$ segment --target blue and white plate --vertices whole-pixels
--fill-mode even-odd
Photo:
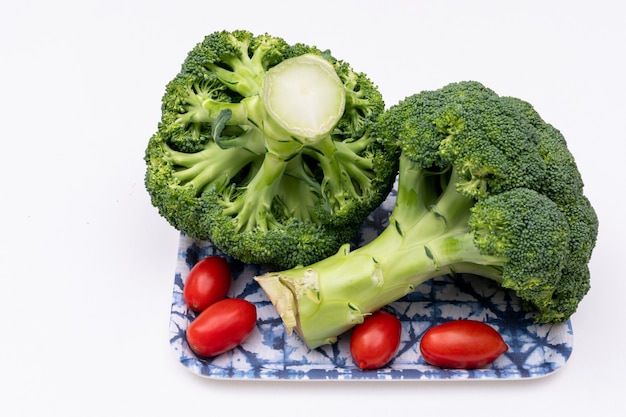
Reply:
[[[399,352],[387,366],[378,370],[362,371],[354,364],[349,351],[349,332],[341,336],[337,343],[311,350],[294,334],[287,336],[277,312],[253,277],[268,271],[265,267],[243,263],[230,259],[234,280],[228,297],[245,298],[257,307],[258,322],[252,334],[237,348],[213,358],[198,357],[190,350],[185,337],[186,329],[197,314],[187,309],[183,297],[183,286],[190,269],[199,259],[212,255],[224,255],[207,242],[194,240],[181,233],[175,275],[170,324],[170,342],[181,363],[191,371],[203,377],[223,379],[300,380],[451,380],[527,379],[546,376],[562,367],[571,355],[573,344],[573,333],[570,321],[558,324],[536,324],[530,316],[522,311],[514,294],[503,290],[490,280],[471,276],[439,277],[418,286],[413,293],[387,307],[400,318],[403,329]],[[490,365],[482,369],[466,370],[443,369],[426,364],[419,352],[419,339],[430,326],[456,319],[474,319],[492,325],[503,337],[510,349]],[[387,223],[388,215],[395,200],[395,193],[391,193],[389,198],[368,218],[354,244],[360,245],[373,239]]]

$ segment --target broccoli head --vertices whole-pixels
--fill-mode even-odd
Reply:
[[[400,148],[397,198],[388,226],[371,242],[354,250],[345,245],[335,255],[311,265],[263,275],[256,278],[276,307],[289,331],[294,329],[311,348],[334,341],[338,335],[362,321],[364,316],[404,296],[421,283],[440,275],[462,273],[483,276],[516,293],[522,307],[539,322],[562,322],[572,315],[590,287],[589,262],[598,232],[598,221],[595,211],[583,193],[583,183],[573,157],[559,131],[541,119],[531,105],[517,98],[501,97],[478,82],[468,81],[448,85],[438,90],[418,93],[393,106],[381,116],[380,135]]]
[[[244,262],[269,264],[285,268],[311,263],[331,254],[353,237],[367,215],[382,202],[389,192],[397,173],[397,150],[374,134],[373,129],[384,109],[382,95],[366,75],[355,71],[346,63],[315,47],[302,44],[289,45],[285,40],[267,34],[256,36],[246,31],[223,31],[210,34],[190,51],[177,75],[167,84],[162,101],[162,116],[156,132],[149,140],[145,155],[147,167],[145,181],[152,203],[163,217],[177,229],[196,239],[210,241],[220,250]]]

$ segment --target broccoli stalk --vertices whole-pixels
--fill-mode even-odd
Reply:
[[[308,54],[289,59],[282,62],[269,70],[264,80],[262,97],[266,108],[270,114],[278,123],[282,127],[295,138],[307,144],[314,144],[326,137],[335,127],[343,115],[345,108],[346,95],[343,83],[329,62],[319,56],[311,54]]]
[[[467,82],[450,85],[437,92],[423,92],[391,108],[384,117],[380,127],[401,147],[397,196],[387,227],[370,243],[353,250],[346,244],[334,255],[313,264],[278,272],[269,272],[255,278],[277,309],[289,334],[295,330],[310,348],[334,342],[340,334],[364,320],[365,316],[404,296],[429,279],[446,274],[466,273],[490,278],[518,295],[523,306],[540,321],[556,322],[568,319],[590,286],[587,266],[597,233],[597,216],[582,193],[582,186],[570,154],[557,131],[540,120],[523,101],[499,96],[477,83]],[[567,163],[560,167],[552,166],[554,158]],[[559,189],[558,196],[548,190]]]

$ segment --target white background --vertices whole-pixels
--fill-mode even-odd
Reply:
[[[233,415],[445,415],[563,416],[591,412],[598,416],[622,416],[626,406],[623,384],[626,367],[624,247],[624,164],[626,6],[621,1],[389,1],[186,1],[125,0],[71,1],[3,0],[0,12],[0,297],[0,416],[83,416],[214,415],[221,410]],[[591,264],[592,289],[572,319],[575,337],[574,352],[564,368],[546,378],[524,381],[465,382],[293,382],[217,381],[197,377],[177,362],[168,342],[168,324],[178,233],[157,215],[143,186],[145,144],[156,128],[164,86],[177,72],[188,51],[209,32],[241,28],[327,48],[378,84],[388,106],[417,91],[440,88],[449,82],[474,79],[501,93],[531,101],[544,118],[564,133],[586,182],[586,193],[598,211],[602,227]]]

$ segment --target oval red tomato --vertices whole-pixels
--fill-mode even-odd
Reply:
[[[499,333],[487,324],[473,320],[456,320],[432,327],[425,332],[420,341],[420,351],[425,361],[435,366],[448,368],[471,369],[483,367],[493,362],[502,354],[507,351],[508,347]]]
[[[197,312],[202,311],[212,304],[226,297],[232,281],[232,275],[229,263],[225,258],[218,256],[210,256],[202,259],[192,267],[189,273],[183,288],[183,295],[185,302],[190,309]]]
[[[207,357],[219,355],[239,345],[250,335],[256,324],[257,315],[255,306],[246,300],[237,298],[226,298],[211,305],[199,314],[191,323],[186,332],[186,338],[191,349],[199,355]]]
[[[350,341],[350,351],[353,359],[358,367],[365,370],[370,369],[376,369],[385,366],[394,357],[398,350],[400,342],[401,332],[401,324],[398,318],[387,312],[380,310],[366,317],[365,320],[354,328]]]

